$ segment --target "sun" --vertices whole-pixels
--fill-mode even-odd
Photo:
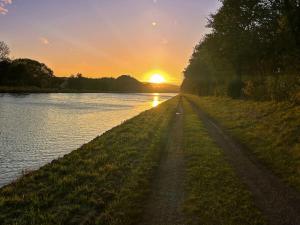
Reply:
[[[153,74],[150,78],[150,82],[156,84],[160,84],[165,82],[165,78],[160,74],[156,73],[158,74]]]

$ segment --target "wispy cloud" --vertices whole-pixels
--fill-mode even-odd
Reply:
[[[8,13],[7,5],[12,4],[12,1],[14,0],[0,0],[0,14],[5,15]]]
[[[0,14],[4,14],[3,15],[7,14],[8,10],[3,7],[0,5]]]

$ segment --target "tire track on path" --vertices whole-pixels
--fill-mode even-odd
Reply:
[[[184,157],[182,147],[183,118],[183,111],[181,102],[180,100],[177,111],[168,139],[168,143],[159,167],[158,166],[158,171],[152,187],[152,192],[145,208],[145,213],[140,224],[141,225],[183,225],[183,215],[181,211],[182,204],[184,200],[184,186],[183,182],[184,178]]]

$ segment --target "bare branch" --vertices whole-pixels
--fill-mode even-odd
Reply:
[[[10,50],[8,46],[5,42],[1,41],[0,42],[0,61],[4,61],[2,60],[8,59],[10,52]]]

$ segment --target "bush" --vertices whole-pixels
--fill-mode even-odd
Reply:
[[[299,76],[287,75],[278,75],[277,77],[271,76],[264,78],[253,78],[246,81],[243,90],[243,96],[248,99],[262,101],[278,101],[276,102],[287,101],[292,102],[298,104],[300,103],[299,94],[300,93]]]
[[[237,99],[242,97],[242,96],[244,85],[243,81],[241,79],[238,79],[231,81],[228,86],[227,93],[228,96],[234,99]]]

